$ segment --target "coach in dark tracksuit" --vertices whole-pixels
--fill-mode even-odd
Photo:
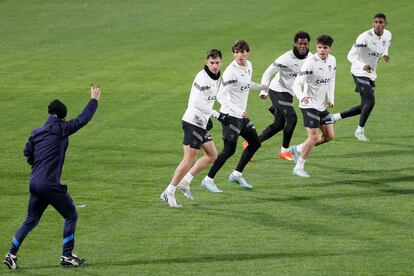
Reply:
[[[100,94],[100,89],[95,86],[91,88],[91,99],[81,114],[72,120],[64,121],[67,114],[66,106],[58,100],[52,101],[48,107],[49,116],[44,125],[37,128],[32,131],[28,141],[24,150],[24,154],[32,168],[30,180],[30,196],[28,206],[28,213],[25,220],[14,236],[9,252],[4,259],[4,263],[11,269],[17,268],[16,263],[17,259],[15,256],[27,234],[36,227],[43,213],[49,204],[53,206],[65,219],[63,234],[63,249],[62,256],[60,260],[61,264],[67,266],[80,266],[86,261],[71,253],[74,247],[74,236],[78,215],[66,185],[62,185],[60,180],[66,152],[68,145],[68,137],[76,132],[91,120],[97,108]]]

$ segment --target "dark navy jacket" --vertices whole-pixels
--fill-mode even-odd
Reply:
[[[65,121],[54,115],[50,116],[45,123],[45,124],[33,130],[25,147],[24,152],[28,162],[32,167],[32,172],[30,180],[30,185],[60,185],[60,179],[65,158],[65,153],[68,146],[68,136],[74,133],[87,124],[92,118],[98,106],[98,101],[94,99],[91,99],[85,108],[77,118],[69,121]]]

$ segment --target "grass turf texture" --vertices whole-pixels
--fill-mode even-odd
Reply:
[[[47,104],[56,97],[67,104],[70,118],[77,115],[87,102],[89,82],[100,83],[103,93],[98,111],[91,123],[71,138],[62,179],[67,184],[76,204],[87,204],[86,208],[80,208],[75,250],[80,256],[88,259],[90,264],[80,269],[66,270],[58,266],[61,249],[63,219],[49,206],[39,225],[24,242],[19,253],[19,274],[32,275],[59,274],[139,274],[210,275],[265,274],[269,275],[292,274],[312,275],[359,274],[413,274],[413,226],[414,134],[411,126],[413,94],[410,12],[414,7],[411,1],[241,1],[120,1],[15,1],[0,1],[0,205],[0,249],[6,254],[12,237],[26,215],[29,171],[22,154],[22,149],[31,129],[45,122]],[[187,104],[189,88],[195,75],[202,67],[205,51],[216,46],[224,52],[224,69],[231,60],[231,44],[241,37],[250,43],[255,81],[259,82],[263,72],[272,61],[291,47],[293,34],[299,30],[309,31],[312,37],[311,48],[314,52],[316,35],[330,33],[335,39],[333,53],[337,60],[336,103],[333,111],[338,112],[358,103],[346,55],[358,34],[370,27],[372,15],[381,11],[387,15],[393,38],[390,64],[379,64],[376,96],[377,104],[366,127],[366,134],[372,140],[367,143],[357,142],[352,135],[358,122],[356,117],[336,123],[336,140],[314,150],[306,166],[312,178],[306,179],[291,176],[292,164],[275,156],[281,142],[280,134],[265,143],[245,170],[245,178],[254,185],[253,191],[243,191],[227,182],[227,177],[238,161],[240,148],[217,175],[216,184],[225,191],[218,195],[202,191],[199,184],[206,171],[194,179],[192,190],[196,200],[188,203],[178,192],[177,197],[185,207],[175,211],[159,200],[159,195],[165,187],[182,156],[182,133],[180,120]],[[259,131],[273,120],[267,110],[270,101],[260,101],[253,90],[249,100],[248,113]],[[299,120],[292,143],[300,143],[306,138],[299,111]],[[218,149],[222,148],[220,125],[216,123],[212,133]]]

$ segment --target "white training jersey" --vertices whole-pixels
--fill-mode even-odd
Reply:
[[[323,60],[316,54],[305,61],[300,70],[299,74],[296,78],[293,85],[293,89],[296,96],[299,100],[299,106],[304,109],[313,108],[322,111],[326,110],[325,99],[328,98],[332,105],[334,104],[335,77],[336,73],[336,60],[334,56],[330,55],[324,60]],[[302,103],[302,99],[306,96],[310,97],[309,103],[307,104]],[[304,88],[302,92],[302,84]]]
[[[220,81],[220,79],[214,80],[210,77],[204,69],[198,73],[194,79],[189,98],[188,106],[183,116],[182,120],[189,123],[202,128],[205,130],[209,119],[213,112],[213,106],[216,99]]]
[[[312,55],[309,51],[307,58],[303,59],[298,59],[294,54],[292,49],[277,58],[271,65],[267,68],[262,77],[261,84],[264,85],[268,85],[271,90],[278,92],[287,92],[294,96],[293,87],[292,89],[293,83],[301,68],[306,59],[310,58]],[[270,83],[271,78],[275,73],[276,75]]]
[[[235,60],[228,65],[223,74],[223,81],[218,93],[217,99],[221,105],[220,112],[224,113],[237,118],[242,118],[242,115],[246,110],[248,100],[249,90],[251,89],[255,89],[259,90],[261,86],[259,84],[251,82],[252,76],[252,64],[248,60],[246,66],[240,66]]]
[[[391,43],[392,36],[390,31],[384,29],[383,36],[377,36],[374,31],[374,29],[369,29],[371,30],[366,31],[359,35],[355,43],[349,52],[347,58],[352,63],[351,68],[351,73],[356,76],[367,77],[373,81],[377,78],[376,69],[378,63],[381,58],[388,55],[388,49]],[[362,69],[367,64],[371,66],[374,70],[370,73]]]

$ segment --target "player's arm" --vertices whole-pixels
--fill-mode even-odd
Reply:
[[[391,44],[391,35],[390,33],[390,38],[387,46],[383,54],[383,58],[385,62],[389,62],[390,61],[390,57],[388,51],[389,47]]]
[[[267,87],[267,89],[263,89],[260,93],[260,97],[263,98],[267,98],[268,94],[268,87],[270,83],[271,77],[277,73],[279,69],[279,65],[281,65],[276,62],[279,60],[275,60],[266,70],[263,74],[262,77],[261,81],[261,85],[263,85]]]
[[[334,94],[335,90],[336,74],[336,59],[333,65],[333,69],[334,68],[331,80],[329,84],[329,86],[327,94],[328,101],[327,104],[328,107],[331,108],[334,106]]]
[[[300,71],[298,75],[295,79],[293,85],[293,90],[295,95],[299,101],[303,104],[308,104],[309,102],[309,97],[303,93],[303,92],[302,88],[305,82],[313,72],[312,67],[309,61],[306,61],[305,62],[302,66]]]
[[[367,47],[367,42],[365,39],[363,34],[361,34],[357,39],[353,46],[351,48],[347,56],[347,59],[355,66],[359,68],[361,68],[369,73],[371,73],[373,69],[370,65],[366,64],[365,64],[358,59],[358,55],[359,49]]]
[[[249,84],[249,88],[255,90],[267,90],[268,86],[267,88],[267,85],[259,84],[254,82],[250,82]]]
[[[100,88],[96,86],[92,86],[90,91],[91,95],[91,99],[88,103],[87,105],[81,113],[74,119],[68,121],[63,124],[63,136],[67,136],[71,135],[87,124],[92,118],[94,114],[96,111],[98,105],[98,101],[100,97],[100,92],[101,94]]]
[[[26,158],[27,162],[29,165],[33,165],[34,163],[34,157],[33,155],[34,151],[32,139],[32,136],[30,136],[25,146],[23,153]]]
[[[227,74],[226,75],[227,71],[225,71],[223,77],[223,83],[220,87],[219,91],[217,95],[217,99],[220,104],[230,110],[234,113],[240,116],[242,116],[245,111],[241,109],[237,106],[232,103],[231,100],[230,92],[232,85],[234,85],[237,81],[236,77],[232,74]]]

